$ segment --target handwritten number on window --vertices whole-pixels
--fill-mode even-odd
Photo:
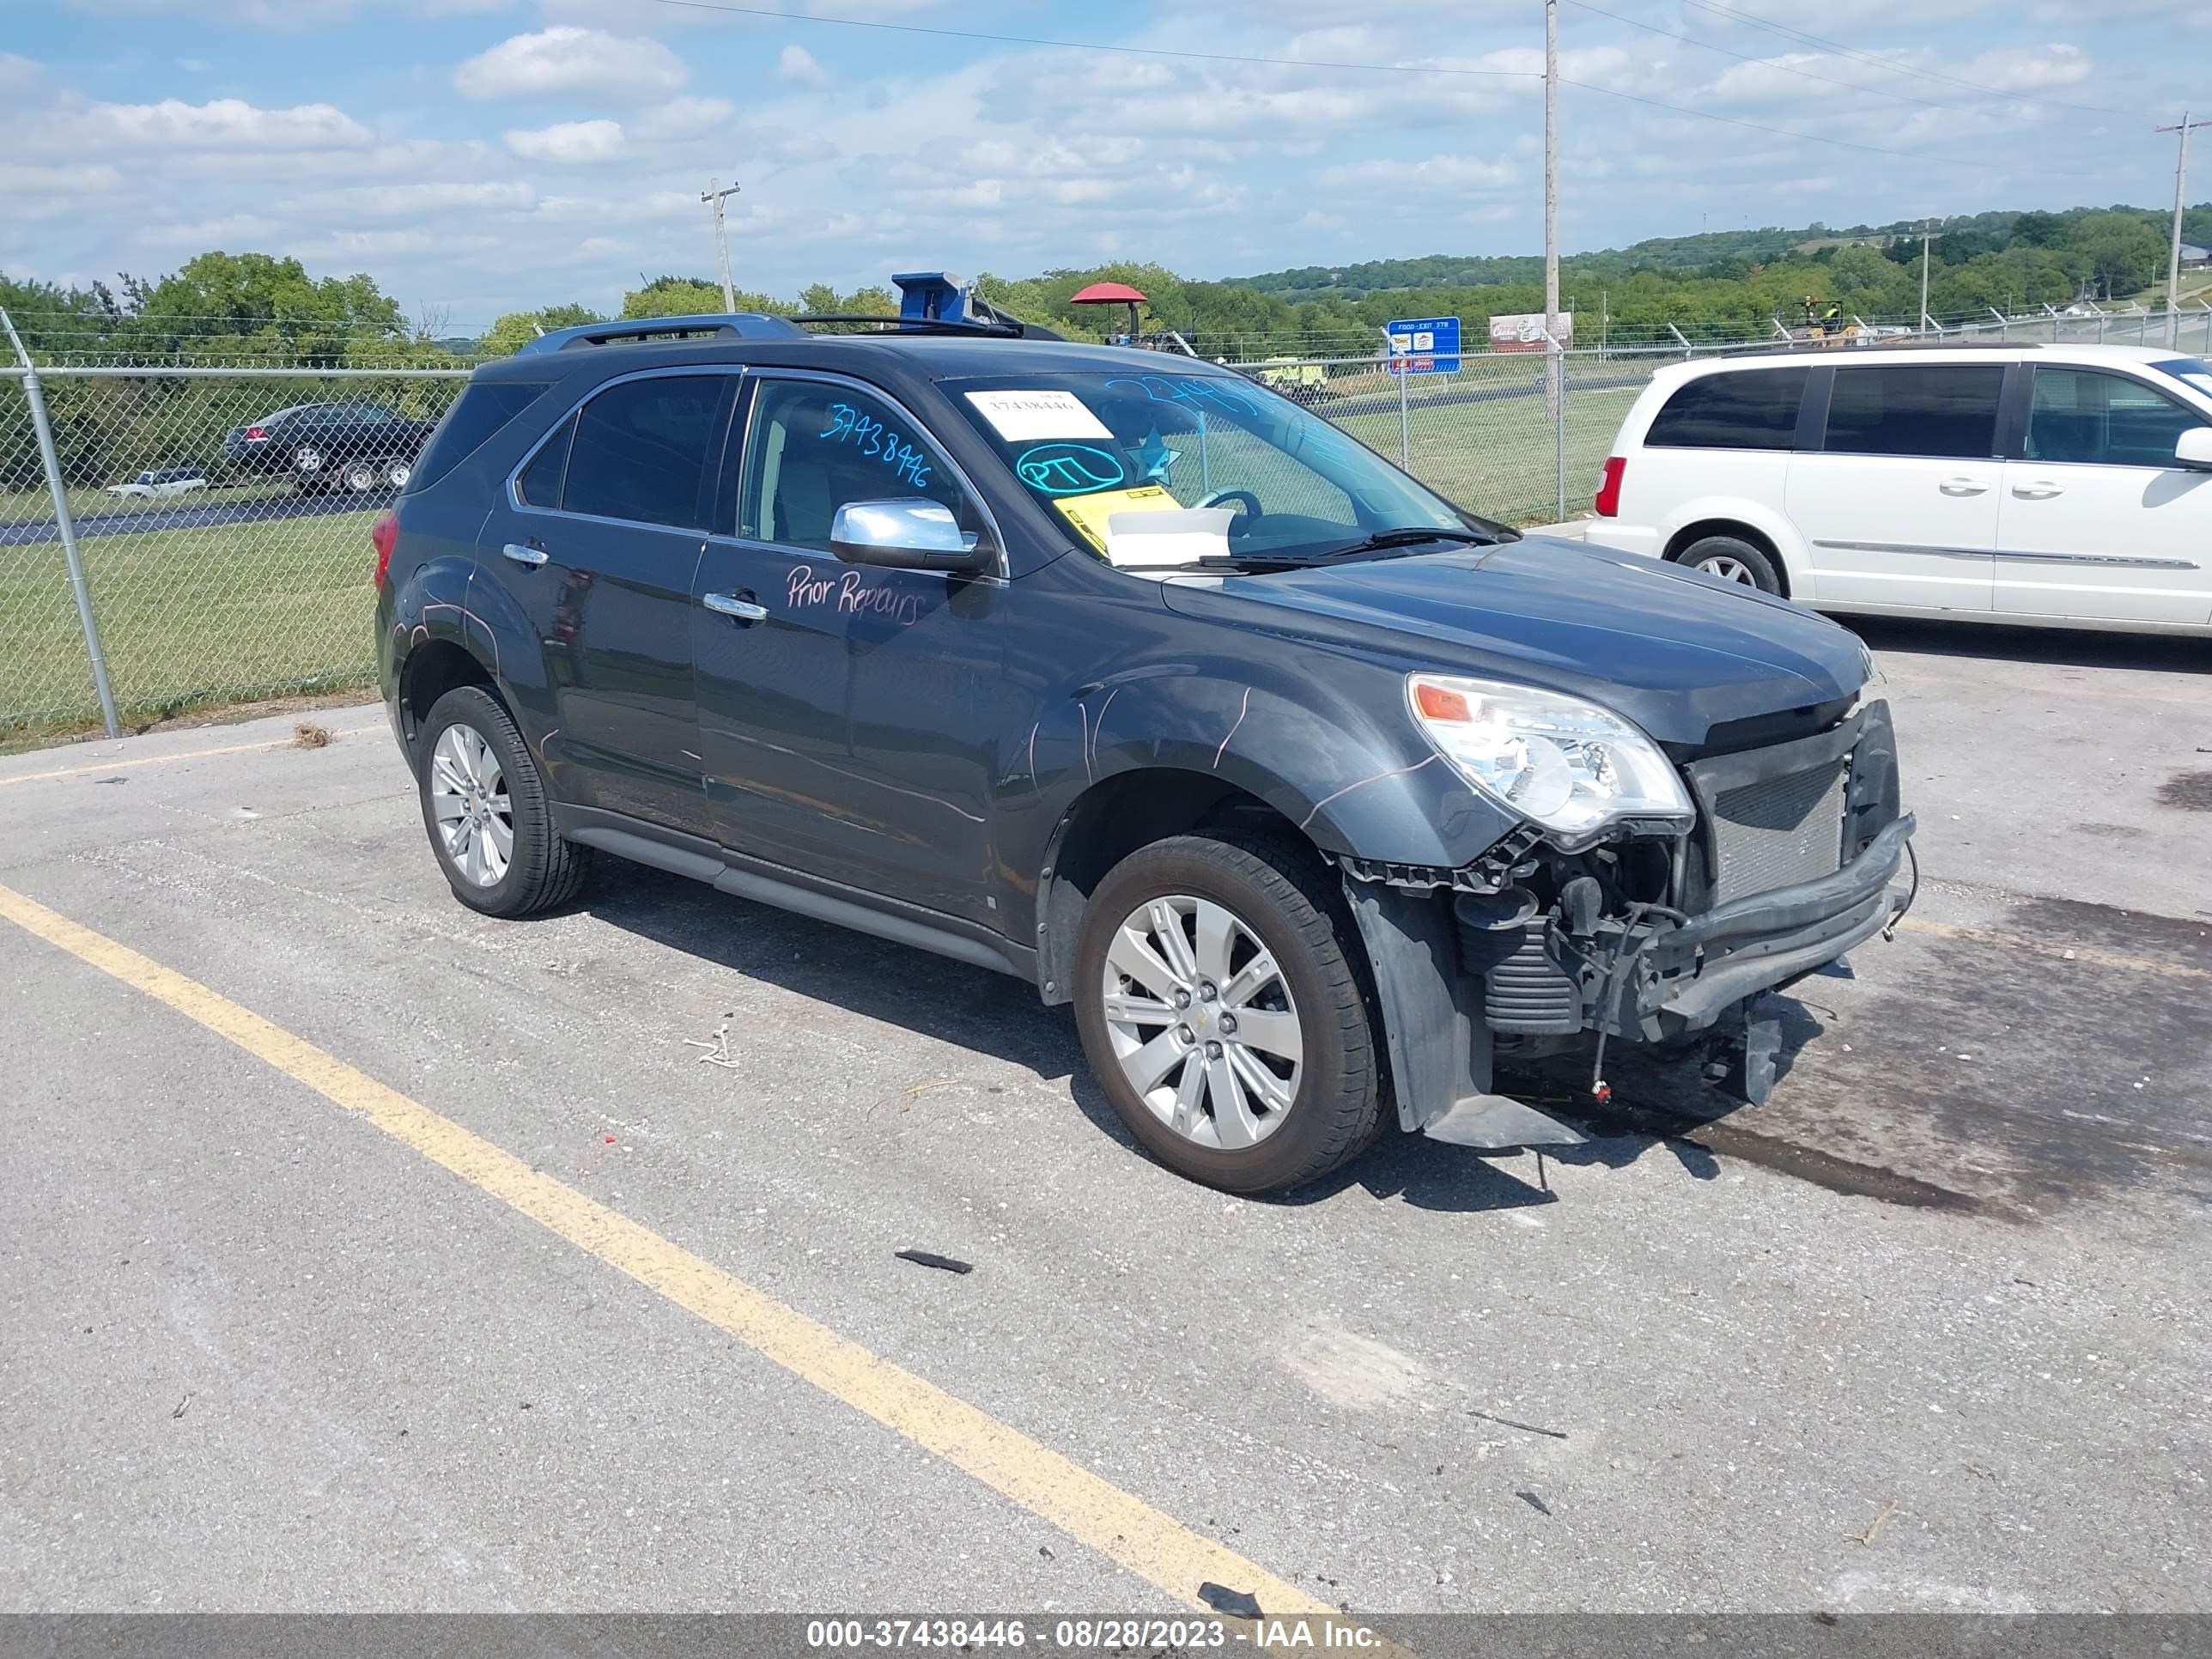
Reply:
[[[894,476],[918,490],[928,488],[932,471],[925,453],[878,421],[845,403],[836,403],[830,408],[830,425],[818,435],[823,441],[851,444],[867,458],[880,459]]]

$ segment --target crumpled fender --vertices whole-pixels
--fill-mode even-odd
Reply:
[[[1161,767],[1219,779],[1266,802],[1322,849],[1369,860],[1444,867],[1464,865],[1495,844],[1518,820],[1474,792],[1413,725],[1405,707],[1401,670],[1316,657],[1304,676],[1297,663],[1247,665],[1239,678],[1194,674],[1188,662],[1135,668],[1073,694],[1013,742],[1014,762],[1002,791],[1010,814],[1005,859],[1017,871],[1039,868],[1050,834],[1088,790],[1125,771]],[[1024,796],[1041,810],[1020,811]]]
[[[411,655],[429,641],[447,641],[465,649],[486,671],[528,731],[544,699],[542,653],[514,650],[515,642],[534,640],[533,627],[496,583],[482,580],[472,560],[454,556],[426,562],[379,599],[380,675],[387,703],[394,702]]]

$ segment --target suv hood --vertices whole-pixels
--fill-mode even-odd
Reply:
[[[1570,693],[1617,710],[1663,744],[1700,747],[1714,726],[1850,698],[1865,684],[1869,659],[1856,635],[1796,605],[1645,557],[1534,536],[1495,546],[1203,581],[1170,580],[1164,602],[1180,613],[1404,655],[1407,666],[1475,674]]]

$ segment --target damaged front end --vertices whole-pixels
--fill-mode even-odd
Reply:
[[[1643,795],[1595,830],[1555,811],[1566,830],[1526,821],[1467,867],[1443,872],[1338,859],[1376,975],[1402,1127],[1465,1145],[1501,1146],[1579,1140],[1577,1130],[1492,1091],[1492,1065],[1501,1054],[1529,1059],[1579,1047],[1596,1033],[1592,1096],[1607,1098],[1601,1067],[1607,1042],[1684,1045],[1717,1030],[1732,1043],[1743,1094],[1756,1102],[1771,1084],[1775,1031],[1751,1011],[1762,994],[1783,988],[1894,925],[1912,898],[1901,882],[1915,822],[1900,809],[1896,744],[1887,703],[1875,701],[1809,734],[1775,742],[1759,723],[1691,755],[1664,754],[1665,784],[1650,773],[1659,747],[1640,736]],[[1557,744],[1584,743],[1582,765],[1607,767],[1620,758],[1570,731]],[[1492,795],[1502,793],[1478,761],[1461,769]],[[1495,733],[1462,743],[1480,757],[1502,747]]]

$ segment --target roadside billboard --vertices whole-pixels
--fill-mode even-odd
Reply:
[[[1494,315],[1488,320],[1490,348],[1492,352],[1540,351],[1547,349],[1544,313]],[[1573,346],[1573,313],[1559,313],[1554,333],[1563,349]]]

